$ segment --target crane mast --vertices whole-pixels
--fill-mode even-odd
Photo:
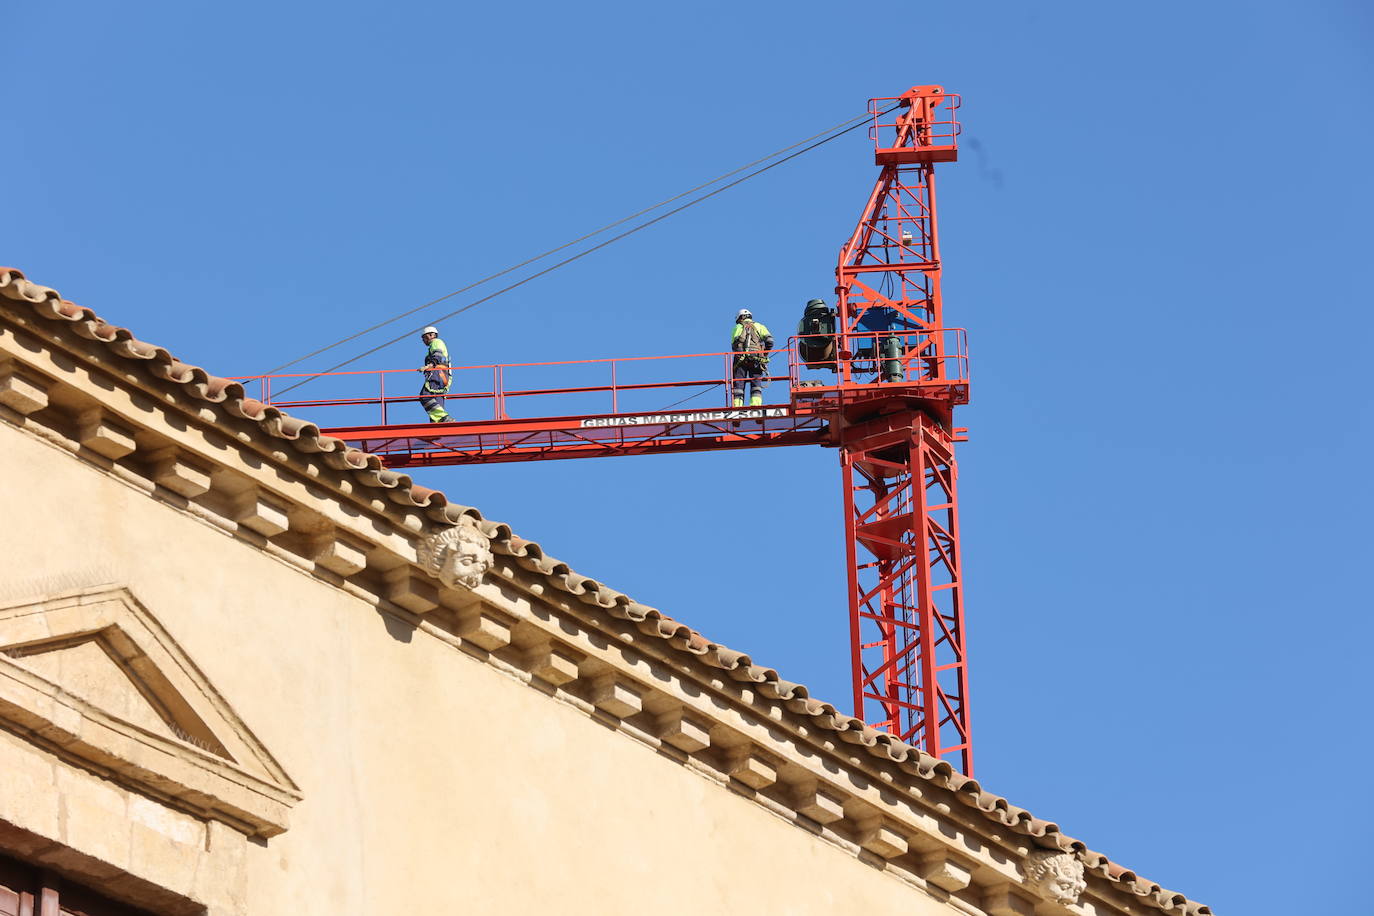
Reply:
[[[919,86],[898,97],[871,100],[875,162],[882,169],[854,231],[841,249],[836,274],[838,414],[833,423],[843,472],[854,705],[862,719],[972,773],[972,760],[954,444],[965,432],[952,426],[953,406],[967,401],[966,373],[961,356],[963,335],[947,330],[943,320],[934,164],[957,159],[957,98],[937,86]]]
[[[769,365],[767,381],[787,383],[788,400],[744,409],[729,406],[731,353],[454,368],[456,391],[446,399],[461,419],[435,424],[391,423],[388,411],[402,405],[413,416],[415,395],[386,393],[414,379],[414,369],[334,374],[335,398],[272,400],[273,376],[261,376],[262,400],[280,407],[340,408],[353,417],[362,408],[380,408],[380,421],[322,430],[372,453],[394,468],[808,445],[837,448],[841,465],[854,714],[973,775],[954,447],[966,431],[953,425],[953,408],[969,399],[965,334],[943,324],[934,166],[957,159],[958,98],[937,86],[918,86],[896,97],[870,100],[878,179],[853,232],[839,251],[835,308],[786,344],[787,375]],[[719,388],[722,407],[676,408],[682,392]],[[343,396],[345,385],[376,376],[377,394]],[[570,379],[592,371],[593,383],[549,388],[549,372]],[[472,405],[490,405],[487,417],[468,419]]]

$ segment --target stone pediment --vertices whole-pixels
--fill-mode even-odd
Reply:
[[[150,612],[125,587],[103,586],[22,603],[0,604],[0,725],[66,758],[99,771],[120,783],[195,814],[223,821],[250,835],[271,836],[287,829],[287,812],[301,797],[299,789]]]

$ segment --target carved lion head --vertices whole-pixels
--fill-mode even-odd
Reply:
[[[1086,887],[1083,864],[1072,853],[1049,850],[1035,850],[1029,857],[1025,865],[1026,876],[1036,888],[1060,904],[1069,905],[1076,903],[1079,896]]]
[[[472,590],[481,584],[483,577],[494,563],[489,541],[473,524],[465,522],[425,536],[417,546],[417,559],[424,570],[450,587],[462,586]]]

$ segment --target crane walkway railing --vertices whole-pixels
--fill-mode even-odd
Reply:
[[[968,380],[967,332],[961,328],[926,329],[922,328],[866,331],[837,334],[800,335],[789,340],[789,379],[795,389],[802,381],[805,370],[835,372],[841,363],[847,363],[851,374],[859,378],[857,384],[943,382],[959,382]]]
[[[329,428],[387,427],[425,421],[417,401],[422,397],[438,398],[457,422],[479,423],[535,418],[581,420],[587,418],[679,412],[733,406],[733,351],[679,355],[451,366],[449,391],[422,393],[426,367],[249,376],[236,378],[263,402],[287,410],[311,409],[311,419]],[[862,391],[878,384],[957,384],[967,381],[966,335],[963,329],[921,329],[794,337],[767,355],[767,370],[760,380],[772,386],[786,385],[786,396],[765,395],[772,405],[808,401],[841,389]],[[303,380],[318,380],[315,384],[328,387],[328,396],[310,396],[299,389]],[[834,371],[842,361],[848,364],[852,381],[841,385]],[[273,387],[293,389],[290,398],[274,397]]]
[[[451,366],[448,392],[422,394],[425,367],[335,372],[318,376],[330,389],[329,396],[307,396],[299,392],[289,399],[274,398],[272,389],[315,377],[310,373],[239,377],[251,395],[255,386],[260,401],[285,409],[316,408],[328,413],[317,418],[328,426],[390,425],[413,422],[419,397],[437,397],[456,419],[476,421],[540,417],[576,417],[661,412],[685,405],[729,406],[732,353],[701,353],[683,355]],[[789,376],[781,373],[782,354],[775,351],[769,362],[780,366],[778,373],[769,372],[764,381],[787,384]]]

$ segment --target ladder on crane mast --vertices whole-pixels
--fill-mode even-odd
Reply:
[[[956,161],[959,97],[936,86],[916,86],[897,97],[870,99],[870,132],[880,173],[855,229],[840,250],[832,334],[794,336],[770,358],[766,376],[774,391],[786,382],[787,400],[747,408],[730,407],[731,353],[454,367],[452,392],[444,397],[452,414],[479,417],[435,424],[395,421],[398,404],[416,416],[415,369],[328,373],[334,397],[274,400],[272,382],[317,377],[311,374],[252,376],[241,381],[259,384],[261,400],[279,408],[328,408],[341,423],[321,431],[378,456],[391,469],[805,445],[837,448],[842,471],[854,715],[973,775],[954,445],[966,440],[966,430],[953,425],[953,409],[969,401],[966,331],[944,326],[935,202],[934,163]],[[717,389],[723,406],[681,406]]]

